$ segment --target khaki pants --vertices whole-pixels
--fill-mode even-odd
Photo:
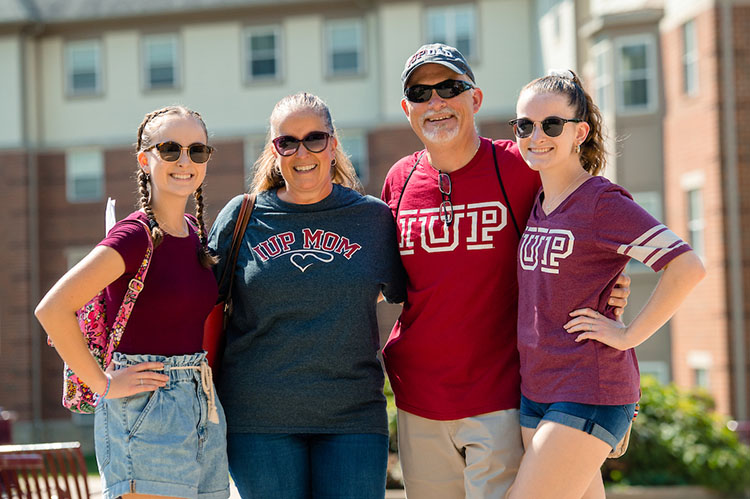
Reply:
[[[503,498],[515,478],[523,453],[518,410],[512,409],[489,413],[457,420],[441,421],[426,419],[402,410],[398,411],[399,452],[406,492],[408,499],[484,499]]]

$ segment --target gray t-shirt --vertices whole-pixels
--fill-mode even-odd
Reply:
[[[376,312],[376,299],[381,291],[390,302],[402,302],[405,297],[405,279],[398,252],[395,226],[389,208],[379,200],[334,184],[331,194],[316,204],[300,205],[283,202],[273,190],[259,194],[238,256],[233,293],[234,308],[227,330],[227,343],[217,387],[220,399],[225,409],[230,433],[388,433],[383,389],[384,376],[377,354],[380,348]],[[208,245],[223,259],[215,268],[215,276],[221,276],[243,196],[237,196],[223,208],[211,230]]]

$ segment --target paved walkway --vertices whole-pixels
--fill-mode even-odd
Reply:
[[[101,484],[98,475],[89,475],[88,480],[89,491],[92,499],[101,499]],[[386,499],[405,499],[405,494],[403,489],[388,489],[386,492]],[[232,483],[230,486],[230,499],[241,499],[237,490]]]

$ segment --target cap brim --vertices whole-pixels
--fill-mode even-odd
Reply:
[[[468,72],[462,70],[455,65],[449,62],[445,61],[423,61],[416,65],[415,65],[402,73],[401,77],[403,85],[403,89],[405,90],[409,78],[414,71],[419,67],[426,64],[437,64],[442,65],[450,69],[456,73],[462,75],[466,74]]]

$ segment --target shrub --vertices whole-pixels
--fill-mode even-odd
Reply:
[[[606,481],[635,485],[699,485],[724,492],[740,492],[750,488],[750,448],[739,441],[736,434],[727,428],[726,419],[714,412],[714,400],[704,391],[688,391],[679,389],[673,385],[660,385],[653,377],[643,377],[642,382],[642,397],[640,403],[640,412],[633,426],[629,449],[625,455],[619,459],[606,461],[602,471]]]

